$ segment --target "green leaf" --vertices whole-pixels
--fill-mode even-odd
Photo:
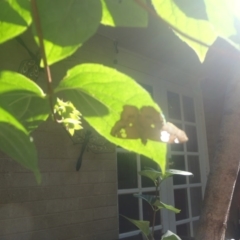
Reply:
[[[156,200],[156,201],[153,205],[158,208],[160,209],[164,209],[163,208],[174,212],[175,213],[179,213],[181,210],[174,207],[170,205],[168,205],[158,200]]]
[[[111,130],[114,125],[119,119],[124,105],[131,105],[135,106],[139,109],[144,106],[151,106],[159,112],[160,115],[161,110],[153,100],[146,90],[145,90],[129,77],[113,69],[96,64],[82,64],[84,65],[79,65],[68,71],[66,76],[60,83],[55,91],[56,93],[63,92],[69,101],[70,100],[88,122],[91,125],[103,136],[110,141],[129,150],[142,154],[152,159],[158,163],[164,173],[165,169],[166,163],[165,157],[166,153],[166,144],[154,141],[148,140],[146,145],[143,144],[140,139],[124,139],[115,137],[111,135]],[[82,101],[86,96],[89,96],[98,100],[99,105],[96,105],[92,102]],[[104,115],[99,107],[102,103],[106,106],[108,111],[106,111]],[[86,115],[86,114],[90,108],[92,115]]]
[[[132,223],[138,228],[140,229],[143,234],[147,237],[149,236],[150,232],[149,228],[150,224],[150,222],[148,221],[135,220],[122,215],[121,216],[125,218]]]
[[[48,63],[50,65],[73,54],[81,45],[95,33],[99,25],[101,18],[101,14],[102,10],[100,0],[50,0],[38,0],[37,3],[40,14],[40,17],[44,40],[45,49],[47,57]],[[38,44],[38,38],[34,27],[34,30],[35,39]],[[43,64],[41,61],[41,67]]]
[[[164,208],[165,209],[172,211],[175,213],[179,213],[180,211],[180,210],[170,205],[168,205],[164,203],[159,200],[159,197],[154,196],[154,195],[138,194],[134,194],[135,197],[140,198],[146,201],[152,206],[154,206],[158,208],[159,210]]]
[[[189,176],[194,175],[190,172],[184,171],[173,169],[168,169],[167,171],[166,169],[166,174],[179,175]]]
[[[2,0],[0,3],[0,43],[2,43],[10,39],[15,37],[25,31],[31,23],[31,17],[29,0]]]
[[[161,178],[162,174],[162,173],[153,169],[152,170],[148,169],[144,170],[138,172],[139,174],[139,175],[147,177],[153,181],[155,185],[155,183],[156,179]]]
[[[234,24],[234,4],[235,0],[220,0],[222,1],[214,0],[204,0],[208,17],[209,22],[214,26],[214,28],[219,35],[225,38],[229,38],[230,36],[238,34],[237,33]]]
[[[141,7],[133,0],[111,1],[113,0],[101,0],[102,4],[103,12],[101,23],[104,25],[112,26],[113,27],[117,26],[118,27],[147,27],[148,23],[148,18],[147,11],[146,11]],[[146,0],[140,0],[145,4],[146,4]]]
[[[172,232],[168,230],[162,237],[161,240],[181,240],[177,235]]]
[[[153,5],[160,17],[182,32],[190,37],[198,40],[210,46],[211,46],[216,39],[217,35],[214,30],[212,26],[208,21],[191,18],[186,16],[179,8],[175,3],[174,0],[152,0]],[[208,50],[208,47],[202,45],[180,34],[175,31],[179,38],[188,44],[195,51],[198,56],[200,61],[203,62],[205,58],[206,54]]]
[[[26,130],[13,116],[6,111],[0,107],[0,149],[16,161],[25,167],[34,172],[36,178],[38,183],[40,183],[41,179],[40,173],[38,169],[37,157],[37,153],[35,147]]]
[[[7,71],[2,71],[0,74],[0,106],[10,113],[22,123],[28,131],[31,131],[38,127],[40,123],[46,120],[50,112],[49,107],[48,99],[40,87],[32,81],[19,73]]]

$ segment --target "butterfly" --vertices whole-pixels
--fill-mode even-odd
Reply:
[[[81,168],[83,155],[85,151],[86,150],[95,153],[104,153],[111,152],[115,151],[115,145],[109,142],[95,131],[94,130],[89,128],[85,128],[75,133],[73,138],[73,142],[82,144],[80,154],[77,161],[76,168],[77,172]]]
[[[147,144],[147,140],[158,141],[169,143],[177,143],[175,144],[182,143],[188,141],[188,137],[186,136],[185,132],[178,128],[173,124],[169,122],[165,122],[164,117],[156,109],[151,106],[144,106],[139,110],[137,107],[129,105],[125,105],[121,113],[120,118],[111,129],[111,135],[118,138],[131,139],[136,139],[141,138],[143,145]]]

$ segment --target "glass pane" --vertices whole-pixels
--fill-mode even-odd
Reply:
[[[183,96],[182,101],[183,99],[183,106],[184,120],[187,121],[191,122],[195,122],[195,116],[194,107],[194,103],[193,98],[189,97]]]
[[[196,236],[197,231],[199,222],[199,220],[198,220],[196,221],[195,221],[191,224],[193,224],[193,236]]]
[[[150,221],[150,226],[152,226],[153,214],[153,210],[149,203],[144,200],[142,200],[143,210],[143,219],[146,221]],[[156,213],[155,226],[160,225],[160,211],[159,211]],[[142,194],[151,195],[155,195],[155,192],[145,192]]]
[[[185,159],[183,155],[172,155],[170,162],[172,162],[173,163],[170,168],[180,170],[186,170],[185,161]],[[180,175],[174,175],[173,178],[173,184],[176,185],[186,184],[186,176]]]
[[[188,223],[184,224],[183,224],[176,226],[177,235],[182,238],[187,237],[191,236],[190,235],[190,224]]]
[[[183,144],[170,144],[171,150],[172,151],[183,151],[184,149],[183,145],[184,146]],[[172,123],[178,127],[178,128],[183,129],[182,126],[182,124],[174,123],[174,122]]]
[[[175,189],[174,192],[174,197],[175,207],[181,210],[182,211],[174,216],[176,216],[176,220],[180,220],[185,219],[189,217],[188,202],[187,193],[187,189]]]
[[[189,140],[188,141],[186,144],[187,146],[187,151],[190,152],[196,152],[198,151],[198,147],[197,138],[196,128],[195,126],[185,125],[185,131],[187,135]]]
[[[117,153],[117,157],[118,177],[118,189],[124,189],[137,188],[137,169],[136,154],[132,153]]]
[[[180,99],[179,94],[171,92],[167,92],[168,106],[168,110],[169,118],[180,120],[181,120],[181,116]]]
[[[133,219],[139,219],[139,210],[138,198],[134,197],[133,194],[128,194],[124,195],[119,195],[118,198],[119,210],[119,214],[126,216]],[[123,217],[121,216],[119,216],[119,229],[120,233],[136,230],[138,229],[133,224]]]
[[[140,156],[141,164],[141,170],[143,170],[147,167],[148,167],[158,170],[158,166],[157,163],[150,159],[142,155]],[[154,185],[153,181],[146,177],[141,177],[142,179],[142,187],[154,187]]]
[[[192,216],[195,217],[200,215],[201,208],[202,202],[202,192],[201,187],[192,187],[194,188],[190,188],[191,207],[192,211]]]
[[[200,183],[201,181],[200,171],[199,162],[199,157],[197,156],[188,156],[188,171],[192,173],[193,173],[194,176],[190,176],[189,179],[189,183]]]

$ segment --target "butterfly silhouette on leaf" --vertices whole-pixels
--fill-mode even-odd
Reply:
[[[120,118],[111,129],[111,135],[118,138],[129,139],[141,139],[143,144],[146,145],[148,140],[164,142],[169,143],[177,143],[175,144],[182,143],[188,141],[188,137],[186,136],[185,132],[178,128],[173,124],[169,122],[165,122],[164,118],[156,109],[151,106],[144,106],[139,110],[137,107],[129,105],[125,105],[121,113]]]
[[[82,144],[80,154],[78,158],[76,166],[76,169],[78,172],[81,167],[83,155],[85,151],[86,150],[90,152],[96,153],[106,153],[115,151],[115,145],[107,141],[104,137],[100,136],[97,132],[92,129],[88,128],[85,128],[75,133],[73,139],[74,143],[77,143]]]

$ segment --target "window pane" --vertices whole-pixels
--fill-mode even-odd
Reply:
[[[195,126],[185,125],[185,131],[187,135],[189,140],[188,141],[186,144],[187,146],[187,151],[190,152],[196,152],[198,151],[198,147],[197,138],[196,128]]]
[[[199,157],[197,156],[188,156],[188,171],[192,173],[193,173],[194,176],[190,176],[189,179],[189,183],[200,183],[201,181],[200,171],[199,162]]]
[[[183,151],[184,150],[183,146],[185,145],[181,144],[170,144],[171,150],[172,151]],[[182,124],[174,123],[174,122],[172,123],[178,127],[178,128],[183,129],[182,126]]]
[[[179,94],[171,92],[167,92],[168,106],[169,119],[170,118],[180,120],[181,120],[181,116],[180,99]]]
[[[183,99],[183,106],[184,120],[187,121],[191,122],[195,122],[195,116],[194,107],[194,103],[193,98],[189,97],[183,96],[182,101]]]
[[[133,194],[128,194],[124,195],[119,195],[118,198],[119,210],[119,214],[120,214],[133,219],[139,219],[139,210],[138,198],[134,197]],[[122,233],[132,231],[137,229],[134,224],[133,224],[123,217],[121,216],[119,216],[119,232]]]
[[[144,200],[142,200],[143,210],[143,220],[148,221],[150,221],[150,226],[152,226],[153,214],[153,210],[149,203]],[[156,214],[155,226],[160,225],[160,212],[159,210]],[[142,194],[149,195],[155,195],[155,192],[146,192]]]
[[[137,188],[137,169],[136,154],[132,153],[117,153],[117,157],[118,175],[118,189],[124,189]]]
[[[187,193],[187,189],[175,189],[174,192],[174,197],[175,207],[181,210],[182,211],[174,216],[176,216],[176,220],[180,220],[185,219],[189,217],[188,202]]]
[[[157,163],[150,159],[142,155],[140,156],[141,164],[141,170],[143,170],[147,167],[154,168],[152,169],[158,170],[158,166]],[[148,178],[143,176],[142,178],[141,176],[142,180],[142,187],[154,187],[154,185],[153,181]]]
[[[185,161],[185,159],[183,155],[172,155],[170,162],[174,162],[173,163],[170,168],[180,170],[186,170]],[[186,184],[186,176],[180,175],[174,175],[173,178],[173,184],[176,185]]]
[[[192,216],[195,217],[200,215],[201,208],[202,202],[202,192],[201,187],[192,187],[194,188],[190,188],[191,205],[192,212]]]
[[[177,235],[182,238],[187,237],[191,236],[190,235],[190,224],[188,223],[179,225],[176,227]]]
[[[200,220],[198,220],[196,221],[195,221],[191,224],[193,224],[193,234],[195,237],[197,232],[199,221]]]

